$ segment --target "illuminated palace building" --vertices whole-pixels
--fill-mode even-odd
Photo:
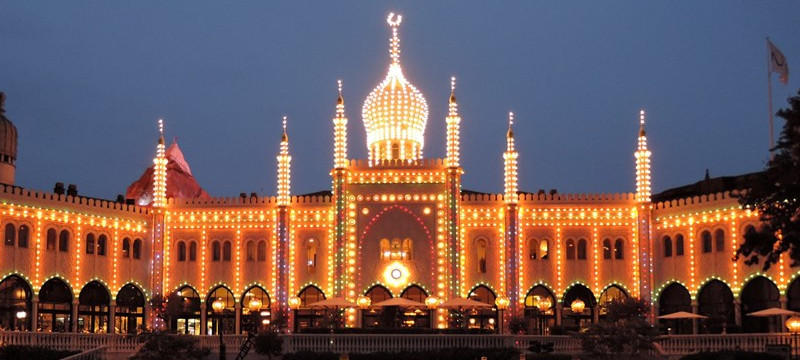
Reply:
[[[446,129],[446,158],[425,158],[423,154],[428,108],[424,95],[406,78],[400,63],[399,15],[388,18],[391,32],[389,73],[366,98],[362,108],[369,158],[353,160],[348,157],[348,118],[340,84],[333,120],[333,162],[331,191],[299,196],[291,194],[291,143],[285,120],[277,160],[277,197],[243,195],[232,198],[211,198],[197,184],[176,143],[167,148],[161,128],[153,166],[128,188],[127,199],[105,200],[77,195],[76,189],[57,184],[53,192],[38,192],[14,185],[17,138],[15,125],[0,111],[0,210],[4,244],[0,247],[0,328],[18,330],[132,333],[145,326],[193,334],[240,333],[253,321],[287,319],[286,328],[291,332],[337,322],[345,327],[462,327],[495,329],[515,318],[525,318],[529,333],[547,333],[555,326],[571,327],[605,320],[603,304],[616,297],[637,297],[653,302],[656,316],[684,310],[709,316],[709,321],[667,324],[676,332],[769,331],[777,328],[759,318],[744,316],[751,311],[775,306],[800,311],[800,282],[784,260],[767,272],[731,259],[745,232],[758,224],[757,214],[742,210],[731,193],[743,177],[711,179],[651,196],[650,157],[645,132],[645,112],[640,113],[638,139],[631,138],[636,192],[620,194],[571,194],[518,191],[518,155],[512,117],[509,113],[506,150],[498,160],[504,162],[504,192],[496,195],[462,190],[459,130],[461,123],[454,83],[443,125]],[[355,302],[337,319],[327,314],[335,311],[308,305],[327,299]],[[396,297],[424,304],[410,308],[373,306]],[[450,306],[459,297],[487,304],[481,308]]]

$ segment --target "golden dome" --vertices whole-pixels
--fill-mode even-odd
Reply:
[[[427,102],[421,92],[404,77],[399,59],[399,39],[397,31],[403,17],[391,13],[387,20],[392,30],[392,34],[390,54],[392,60],[386,78],[367,96],[362,110],[362,114],[367,134],[367,142],[371,161],[398,160],[415,160],[421,158],[424,144],[424,135],[428,114]]]

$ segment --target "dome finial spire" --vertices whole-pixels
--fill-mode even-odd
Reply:
[[[6,96],[4,92],[0,92],[0,113],[5,113],[5,107],[4,109],[5,104]]]
[[[287,126],[287,116],[283,116],[282,121],[282,131],[283,129],[282,137],[282,141],[288,141]]]
[[[159,136],[159,144],[165,144],[164,135],[164,125],[163,118],[159,118],[158,122]]]
[[[400,51],[399,46],[400,40],[398,34],[398,28],[402,21],[402,15],[397,15],[394,13],[390,13],[387,19],[387,23],[388,23],[392,30],[392,38],[390,44],[390,55],[392,60],[392,64],[399,64],[399,59]]]
[[[645,136],[645,111],[646,110],[642,109],[640,111],[640,123],[639,136]]]
[[[457,77],[453,76],[451,78],[451,93],[449,101],[452,103],[455,103],[456,101],[455,90],[456,82],[456,78]]]
[[[509,112],[508,115],[508,127],[507,136],[508,138],[512,138],[514,137],[513,130],[514,118],[514,114],[513,112]]]
[[[338,80],[337,81],[338,91],[338,95],[337,104],[344,104],[344,100],[342,94],[342,80],[340,79]]]

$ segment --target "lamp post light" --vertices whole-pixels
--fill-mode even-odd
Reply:
[[[434,329],[436,328],[436,320],[435,322],[436,317],[435,313],[440,301],[439,299],[433,296],[430,296],[425,299],[425,304],[429,311],[430,325],[431,328]]]
[[[496,297],[495,304],[498,308],[499,314],[499,334],[503,334],[504,323],[503,312],[510,304],[510,299],[504,296]]]
[[[535,304],[539,312],[540,320],[540,329],[541,335],[545,335],[545,324],[546,320],[545,316],[547,311],[551,308],[552,304],[550,298],[545,296],[539,299]]]
[[[796,316],[793,316],[786,320],[785,325],[789,331],[793,336],[794,340],[794,344],[790,347],[793,348],[794,357],[792,358],[797,359],[798,357],[798,337],[800,334],[800,317]]]
[[[225,346],[222,335],[222,313],[225,307],[225,304],[220,297],[212,303],[212,307],[213,311],[217,314],[217,330],[219,334],[219,360],[225,360],[226,357],[225,352],[226,351]]]
[[[25,319],[27,316],[27,312],[24,310],[20,310],[16,312],[16,317],[20,323],[20,324],[18,328],[19,330],[23,330],[25,323],[24,324]]]
[[[293,327],[295,332],[297,332],[297,326],[298,328],[297,319],[297,311],[302,303],[302,301],[300,297],[294,296],[289,298],[287,302],[289,307],[293,312],[293,321],[292,321],[294,325]],[[313,327],[313,322],[312,325]]]
[[[252,333],[258,333],[259,321],[259,314],[261,307],[263,303],[259,298],[253,297],[248,304],[248,308],[250,311],[252,319]]]
[[[358,307],[360,310],[360,316],[361,328],[365,327],[364,322],[363,324],[364,311],[366,311],[370,306],[372,301],[370,297],[361,295],[357,298],[356,303]]]
[[[581,329],[580,319],[581,315],[585,308],[585,304],[582,300],[578,299],[576,299],[571,303],[570,307],[573,313],[575,314],[578,331],[582,330]]]

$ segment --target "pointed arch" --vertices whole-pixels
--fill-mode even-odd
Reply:
[[[734,296],[728,285],[720,279],[711,279],[704,284],[699,290],[697,295],[698,305],[698,312],[702,315],[709,317],[707,322],[707,327],[703,329],[703,332],[714,333],[721,333],[728,327],[733,326],[735,322],[734,317]]]
[[[127,283],[118,290],[115,299],[115,318],[114,327],[117,333],[130,334],[135,334],[144,326],[146,297],[144,292],[136,283]]]
[[[301,300],[301,307],[305,307],[309,304],[327,299],[325,295],[321,288],[315,285],[307,285],[298,292],[298,296]]]
[[[84,285],[79,295],[78,320],[78,332],[100,333],[109,332],[108,319],[111,299],[111,295],[107,287],[99,281],[91,281]]]
[[[659,315],[666,315],[681,311],[685,312],[692,313],[691,296],[687,288],[682,284],[676,281],[672,281],[661,288],[657,296]],[[691,321],[675,320],[665,320],[663,319],[658,322],[668,329],[668,333],[683,334],[687,334],[692,333],[692,325]]]
[[[170,328],[174,330],[179,334],[185,334],[200,335],[201,329],[201,304],[202,300],[198,291],[192,286],[188,284],[183,284],[178,287],[178,289],[170,294],[167,301],[167,311],[169,319]]]
[[[31,284],[27,280],[20,276],[15,274],[11,274],[0,281],[0,328],[10,330],[31,331],[31,316],[28,316],[23,319],[17,318],[17,312],[22,311],[31,314],[33,293]]]
[[[393,295],[389,289],[381,285],[377,284],[369,288],[364,294],[371,299],[371,303],[373,304],[393,298]]]
[[[63,332],[71,331],[72,325],[72,310],[73,292],[67,282],[57,277],[53,277],[46,281],[39,290],[39,301],[38,308],[39,320],[37,320],[41,326],[42,331]]]
[[[416,284],[412,284],[407,287],[401,292],[400,297],[419,302],[424,303],[428,296],[428,292],[420,286]]]
[[[753,317],[745,315],[755,311],[764,310],[770,308],[781,308],[779,287],[771,280],[764,276],[755,276],[744,284],[741,289],[739,296],[742,318],[742,328],[745,333],[759,333],[781,331],[780,327],[776,328],[768,318]]]

